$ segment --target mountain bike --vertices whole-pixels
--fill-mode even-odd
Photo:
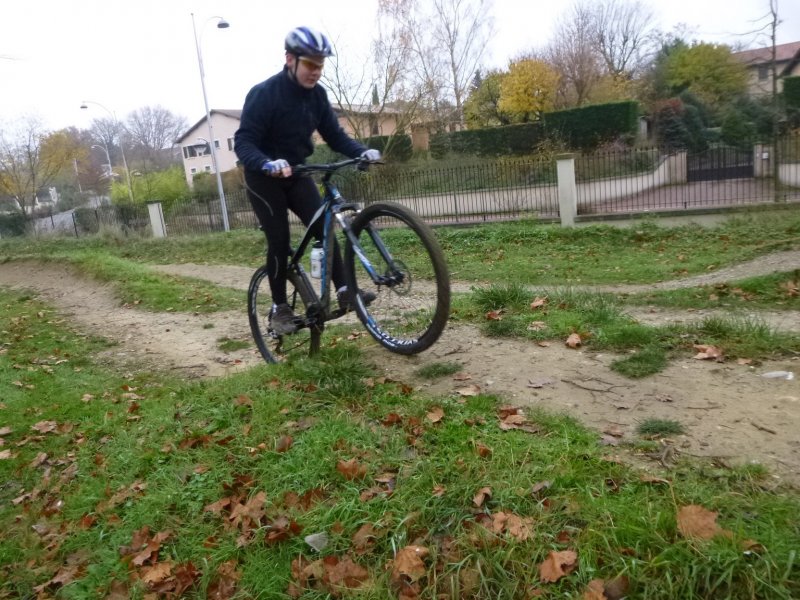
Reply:
[[[295,248],[291,248],[287,274],[288,303],[296,316],[294,333],[279,335],[270,327],[270,316],[273,309],[266,264],[257,269],[251,278],[248,294],[248,317],[253,337],[263,358],[270,363],[280,362],[293,355],[306,352],[311,355],[319,351],[325,324],[344,315],[347,311],[338,305],[331,281],[334,239],[337,235],[344,243],[344,266],[348,290],[361,290],[351,298],[356,315],[371,336],[387,350],[404,355],[416,354],[429,348],[442,334],[449,316],[450,296],[449,273],[443,252],[430,227],[408,207],[392,202],[375,202],[363,208],[345,200],[332,180],[334,174],[345,167],[366,168],[369,163],[365,159],[357,158],[331,163],[292,166],[294,174],[322,174],[323,202]],[[318,281],[309,276],[302,261],[307,250],[315,241],[310,229],[319,219],[323,219],[322,259]],[[372,294],[375,298],[367,304],[364,299]]]

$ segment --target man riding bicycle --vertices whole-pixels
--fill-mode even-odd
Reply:
[[[273,304],[271,326],[277,334],[289,334],[297,329],[296,317],[287,302],[287,266],[290,249],[289,209],[307,226],[321,204],[321,198],[315,182],[308,176],[292,174],[291,165],[302,164],[314,151],[312,135],[316,130],[333,150],[352,158],[361,156],[372,162],[380,160],[382,154],[377,150],[368,148],[345,133],[332,109],[325,90],[317,85],[326,59],[334,54],[326,35],[307,27],[298,27],[289,32],[285,40],[285,64],[281,72],[254,86],[246,96],[240,122],[234,141],[237,157],[243,166],[247,195],[267,239],[267,255],[268,275]],[[350,311],[354,305],[354,297],[347,288],[340,249],[334,241],[332,278],[340,307]],[[312,232],[318,240],[322,241],[323,225],[320,219]],[[362,293],[362,301],[369,305],[375,298],[373,293]]]

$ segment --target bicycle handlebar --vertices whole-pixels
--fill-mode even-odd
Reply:
[[[352,165],[357,165],[361,168],[371,164],[383,164],[383,161],[370,161],[362,157],[358,157],[351,159],[347,159],[339,162],[319,164],[299,164],[291,167],[293,173],[299,173],[322,172],[332,173],[341,168]]]

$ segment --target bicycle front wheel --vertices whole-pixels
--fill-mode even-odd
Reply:
[[[387,202],[369,205],[352,220],[351,229],[366,260],[362,260],[353,244],[348,241],[345,254],[349,290],[359,289],[361,293],[355,304],[357,315],[374,339],[390,351],[402,354],[415,354],[427,349],[439,338],[445,327],[449,316],[450,298],[449,274],[443,252],[432,231],[413,211],[401,205]],[[367,305],[363,300],[373,294],[375,298]]]
[[[287,335],[278,335],[271,329],[269,321],[272,308],[272,301],[266,266],[261,266],[252,276],[248,293],[248,317],[252,335],[259,351],[266,362],[271,363],[282,362],[295,355],[311,355],[319,351],[322,327],[314,324],[300,328],[297,332]],[[295,284],[297,275],[289,271],[287,281],[287,295],[288,303],[301,322],[306,319],[307,305],[300,292],[300,284]]]

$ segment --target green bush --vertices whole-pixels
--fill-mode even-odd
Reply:
[[[379,150],[387,161],[394,162],[405,162],[411,159],[413,152],[413,147],[411,137],[405,134],[398,134],[390,136],[372,136],[362,141],[366,146]]]
[[[4,214],[0,214],[0,237],[13,237],[25,235],[28,222],[23,213],[19,211]]]

